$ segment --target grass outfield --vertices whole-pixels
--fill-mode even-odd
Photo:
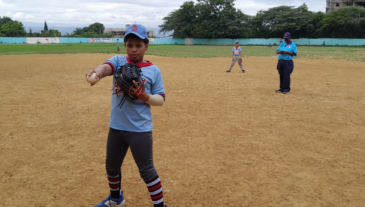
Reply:
[[[36,54],[65,54],[88,53],[98,53],[117,54],[115,44],[113,43],[87,44],[89,43],[74,43],[72,44],[67,43],[63,44],[43,44],[39,45],[21,44],[0,44],[0,55]],[[230,57],[231,53],[230,52],[233,46],[206,46],[200,45],[196,46],[174,45],[150,45],[147,54],[157,56],[190,58],[191,57],[204,57],[208,58],[213,57]],[[365,62],[365,47],[333,47],[329,46],[325,47],[319,46],[298,46],[298,58],[321,59],[341,59]],[[276,46],[271,47],[263,46],[241,46],[243,50],[242,56],[254,56],[258,57],[269,56],[276,56],[275,52]],[[125,53],[122,46],[120,54],[124,54]]]

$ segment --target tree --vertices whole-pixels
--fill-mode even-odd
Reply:
[[[61,34],[58,30],[52,29],[50,29],[46,34],[45,36],[50,37],[60,37],[61,35]]]
[[[44,27],[44,31],[48,32],[46,31],[48,31],[48,27],[46,22],[45,20]]]
[[[159,26],[161,28],[159,32],[163,33],[164,35],[168,32],[173,31],[172,36],[175,38],[186,38],[193,37],[193,32],[194,28],[197,23],[197,18],[198,14],[194,4],[194,2],[190,1],[188,2],[184,2],[182,6],[180,6],[180,9],[170,13],[168,16],[163,18],[164,22],[163,24]]]
[[[90,25],[89,24],[88,31],[89,32],[94,32],[100,35],[102,35],[104,32],[105,28],[103,24],[97,22],[95,23],[94,23]]]
[[[71,35],[71,36],[76,37],[110,37],[113,35],[109,34],[104,34],[104,32],[105,28],[103,24],[97,22],[92,24],[87,27],[80,28],[76,28]]]
[[[323,36],[333,38],[365,38],[365,8],[361,7],[357,7],[351,6],[353,7],[344,7],[336,11],[332,12],[325,16],[322,21],[323,27]]]
[[[95,32],[85,32],[83,33],[82,33],[81,37],[87,37],[94,38],[100,36]]]
[[[244,14],[241,10],[236,9],[234,6],[234,0],[200,0],[198,6],[200,13],[202,14],[199,19],[199,22],[202,22],[200,29],[195,31],[194,35],[198,37],[211,38],[233,38],[244,37],[244,33],[248,26],[248,22],[249,16]]]
[[[30,28],[29,30],[28,37],[32,37],[33,33],[32,34],[32,29]]]
[[[199,0],[195,6],[193,1],[186,2],[177,10],[172,12],[166,17],[163,18],[164,21],[162,25],[159,25],[160,31],[164,34],[171,32],[174,38],[185,38],[189,37],[202,38],[232,38],[243,37],[248,24],[247,23],[250,17],[234,7],[234,0]]]
[[[14,22],[8,22],[0,27],[0,33],[1,33],[7,37],[23,37],[27,34],[26,33],[23,27],[20,23]]]
[[[82,28],[77,28],[73,31],[72,36],[81,35],[83,33]]]
[[[315,12],[317,13],[312,12],[310,15],[309,24],[307,27],[307,33],[306,37],[309,38],[318,38],[323,37],[323,26],[322,21],[324,18],[326,14],[325,14],[322,12]]]
[[[24,30],[23,25],[21,22],[15,21],[10,18],[11,17],[4,16],[1,18],[0,16],[0,31],[3,30],[5,31],[6,29],[6,33],[4,32],[2,32],[1,36],[6,37],[10,37],[12,36],[10,34],[14,34],[19,36],[23,36],[23,32],[20,30]],[[20,26],[19,31],[16,30],[18,30],[17,28],[19,24]],[[12,25],[12,24],[18,24],[13,26]],[[6,26],[3,28],[1,27]],[[20,29],[21,28],[23,29]]]
[[[311,13],[305,3],[297,8],[290,6],[282,6],[271,8],[266,11],[259,11],[256,16],[253,20],[253,28],[257,36],[266,38],[275,37],[280,37],[286,32],[291,32],[293,37],[299,38],[300,37],[305,37],[307,32],[307,28],[309,24]]]
[[[0,16],[0,27],[6,24],[6,23],[13,22],[13,20],[9,17],[5,16],[4,15],[2,19]]]
[[[87,27],[83,27],[82,29],[82,33],[89,32],[89,28]]]
[[[32,36],[35,37],[41,37],[44,35],[42,33],[38,32],[33,32]]]

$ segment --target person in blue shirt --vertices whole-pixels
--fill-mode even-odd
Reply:
[[[241,55],[242,51],[241,47],[239,46],[239,42],[240,41],[236,40],[235,45],[232,50],[232,60],[231,64],[227,70],[226,72],[230,72],[235,63],[238,62],[239,66],[240,67],[242,72],[245,73],[244,67],[243,67],[242,63],[242,59]]]
[[[119,52],[120,51],[119,40],[118,38],[116,44],[117,42],[117,51]]]
[[[148,48],[149,42],[145,26],[134,24],[126,28],[124,40],[124,45],[126,50],[127,56],[116,55],[94,69],[87,72],[86,76],[96,73],[98,81],[103,78],[115,74],[121,67],[127,63],[137,64],[142,69],[142,79],[145,87],[141,87],[135,82],[135,87],[132,92],[138,96],[138,100],[124,99],[124,93],[112,94],[110,119],[109,124],[109,132],[107,141],[106,158],[106,169],[110,192],[110,195],[103,201],[95,206],[97,207],[106,207],[115,206],[120,207],[125,205],[125,201],[121,187],[122,174],[121,169],[122,163],[129,148],[139,169],[140,176],[144,180],[150,195],[154,207],[165,207],[161,182],[153,163],[153,144],[152,131],[153,127],[151,110],[151,106],[163,106],[165,99],[165,91],[160,69],[155,65],[144,59],[144,55]],[[113,78],[113,87],[119,86]],[[98,82],[91,84],[92,87]]]
[[[290,87],[291,81],[290,76],[293,71],[294,67],[294,63],[293,62],[294,56],[297,56],[297,47],[295,43],[291,41],[291,34],[287,31],[284,35],[284,42],[282,42],[279,46],[276,51],[276,54],[278,54],[278,58],[277,69],[279,73],[280,79],[280,89],[276,90],[277,93],[281,93],[286,94],[290,93],[291,88]]]

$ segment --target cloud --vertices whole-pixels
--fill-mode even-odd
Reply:
[[[15,18],[24,18],[23,13],[19,12],[17,12],[12,16]]]

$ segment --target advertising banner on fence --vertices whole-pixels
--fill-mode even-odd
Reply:
[[[149,38],[149,44],[155,44],[155,38]]]
[[[60,43],[60,41],[58,37],[27,37],[26,39],[26,43],[29,44],[43,44],[56,43]]]
[[[113,42],[113,38],[89,38],[89,42],[92,43],[111,43]]]

